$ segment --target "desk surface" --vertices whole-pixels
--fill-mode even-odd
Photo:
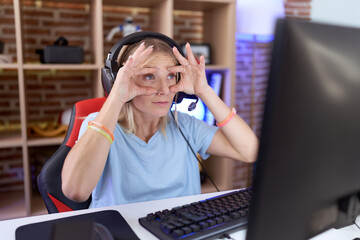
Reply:
[[[1,239],[11,240],[15,240],[15,231],[17,227],[28,224],[50,220],[71,216],[105,210],[118,210],[132,228],[139,238],[148,240],[157,239],[139,224],[138,219],[147,215],[147,213],[154,212],[165,209],[170,209],[177,206],[201,200],[228,192],[229,191],[223,191],[225,192],[217,193],[219,192],[183,197],[137,203],[100,208],[75,211],[55,214],[51,214],[29,217],[0,221],[0,225]],[[357,237],[360,237],[360,230],[354,225],[353,225],[337,230],[331,229],[311,239],[312,240],[336,240],[340,239],[345,240],[352,240]],[[241,240],[245,240],[246,236],[246,230],[241,230],[232,234],[231,235],[233,239]],[[360,216],[356,219],[359,226],[360,224]]]

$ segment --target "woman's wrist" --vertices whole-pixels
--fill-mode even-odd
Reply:
[[[214,91],[208,84],[206,87],[201,90],[203,91],[196,92],[196,94],[199,98],[203,100],[205,98],[211,95],[212,91],[213,93]]]
[[[121,96],[123,95],[115,91],[114,92],[110,92],[109,97],[108,95],[108,99],[111,99],[111,102],[117,105],[117,106],[121,105],[121,108],[127,101],[127,97]]]

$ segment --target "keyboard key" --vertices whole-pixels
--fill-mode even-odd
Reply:
[[[178,237],[180,237],[184,235],[184,231],[180,229],[177,229],[173,231],[172,235],[177,238]]]
[[[209,224],[209,227],[211,227],[215,225],[216,225],[216,221],[212,219],[209,219],[205,221]]]
[[[217,217],[213,219],[215,220],[217,224],[220,224],[224,222],[223,218]]]
[[[148,221],[151,221],[155,219],[156,218],[155,214],[151,213],[149,214],[148,214],[146,218],[147,218]]]
[[[209,223],[202,221],[203,222],[199,222],[199,225],[201,229],[204,229],[209,227]]]
[[[239,219],[241,216],[241,214],[237,212],[232,212],[230,215],[231,218],[234,219]]]
[[[189,227],[182,227],[184,228],[180,228],[184,231],[184,234],[188,234],[192,232],[192,229]]]
[[[200,227],[198,225],[194,224],[193,224],[189,226],[192,230],[194,232],[196,232],[200,230]]]

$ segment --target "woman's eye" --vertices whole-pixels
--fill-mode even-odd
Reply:
[[[148,74],[144,76],[145,80],[154,80],[155,78],[156,77],[152,74]]]
[[[168,77],[169,80],[173,80],[176,79],[176,75],[174,74],[169,74]]]

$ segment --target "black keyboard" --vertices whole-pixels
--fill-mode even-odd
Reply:
[[[168,240],[181,239],[204,239],[220,237],[225,233],[246,225],[252,191],[249,189],[242,189],[204,200],[176,207],[170,210],[167,209],[153,213],[148,214],[147,216],[139,219],[139,223],[150,232],[160,239]]]

